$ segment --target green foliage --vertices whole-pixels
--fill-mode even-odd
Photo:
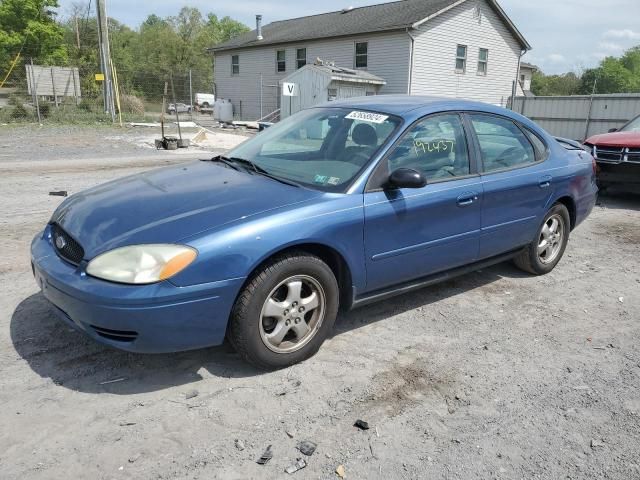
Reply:
[[[571,72],[560,75],[551,75],[547,76],[540,72],[534,72],[532,79],[531,88],[532,93],[538,96],[563,96],[574,95],[578,93],[580,87],[581,81],[579,77],[575,73]]]
[[[560,75],[545,75],[539,71],[533,74],[531,90],[536,95],[541,96],[588,95],[593,93],[600,94],[629,93],[640,93],[640,45],[626,51],[621,58],[609,57],[603,59],[597,67],[587,70],[580,76],[572,72]]]
[[[54,8],[58,7],[57,0],[0,0],[0,75],[7,71],[16,55],[21,52],[23,58],[33,57],[35,63],[47,65],[56,65],[65,64],[67,60],[67,46],[64,41],[64,29],[56,22]]]

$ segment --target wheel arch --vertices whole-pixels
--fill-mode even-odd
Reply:
[[[248,275],[238,295],[242,292],[255,273],[261,269],[265,264],[274,258],[281,255],[292,252],[304,252],[317,257],[324,261],[333,272],[337,280],[340,293],[340,310],[347,310],[351,307],[353,300],[353,283],[352,270],[344,255],[335,248],[324,243],[314,242],[303,242],[285,246],[269,253],[255,264]]]
[[[572,231],[576,225],[577,213],[577,209],[575,200],[569,195],[565,195],[557,199],[553,204],[560,204],[564,205],[567,209],[569,213],[570,219],[570,227]]]

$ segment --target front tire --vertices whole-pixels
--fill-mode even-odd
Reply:
[[[565,206],[561,204],[555,204],[546,214],[544,220],[539,228],[534,241],[530,244],[514,259],[514,263],[521,269],[535,275],[543,275],[552,271],[562,258],[568,242],[571,225],[569,212]]]
[[[335,276],[329,266],[318,257],[302,252],[291,252],[272,259],[253,274],[236,301],[231,316],[227,337],[241,357],[261,369],[270,370],[283,368],[303,361],[316,353],[332,329],[339,308],[339,289]]]

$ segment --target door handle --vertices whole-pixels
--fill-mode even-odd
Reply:
[[[472,204],[478,200],[478,194],[475,192],[469,192],[471,193],[466,193],[461,195],[457,198],[457,202],[458,206],[463,207],[472,205]]]
[[[551,186],[551,182],[552,178],[551,176],[545,176],[540,179],[539,184],[540,188],[547,188]]]

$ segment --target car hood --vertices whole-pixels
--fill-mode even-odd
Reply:
[[[591,137],[585,142],[598,146],[612,146],[636,148],[640,148],[640,132],[614,132],[612,133],[597,135]]]
[[[199,162],[192,164],[155,170],[114,181],[74,195],[61,204],[52,217],[52,222],[56,223],[84,247],[86,260],[103,252],[125,245],[152,243],[174,243],[192,235],[271,210],[306,201],[319,196],[320,192],[284,184],[260,175],[232,169],[219,163],[207,162]]]

